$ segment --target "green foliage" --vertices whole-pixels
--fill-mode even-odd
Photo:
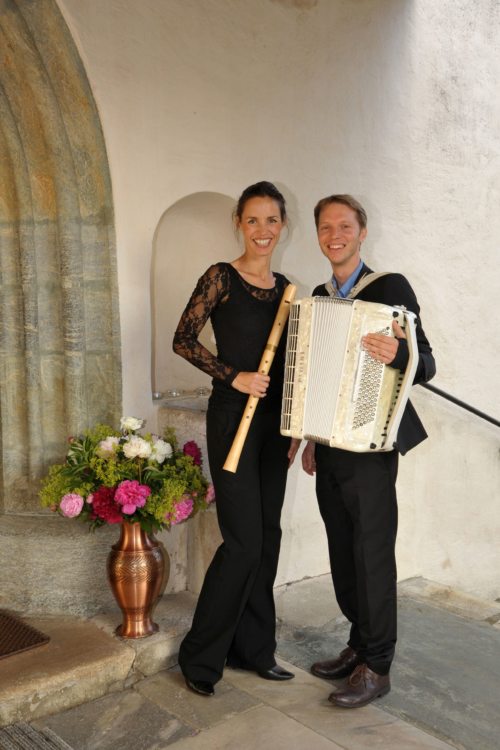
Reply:
[[[164,431],[163,438],[165,441],[171,445],[173,450],[174,454],[178,452],[178,444],[176,434],[174,428],[167,426]]]
[[[115,430],[111,427],[107,425],[102,424],[98,424],[92,428],[85,431],[84,434],[85,438],[89,439],[89,440],[93,446],[97,446],[101,441],[111,436],[121,438],[121,433]]]
[[[120,462],[115,458],[103,458],[98,456],[94,456],[89,460],[89,465],[93,472],[97,481],[101,484],[108,487],[112,487],[118,484],[125,479],[135,479],[140,480],[140,468],[136,461],[123,458]]]
[[[173,513],[175,502],[180,500],[184,493],[185,485],[182,480],[171,477],[163,480],[160,493],[152,495],[148,498],[145,507],[146,512],[150,513],[155,518],[158,523],[163,523],[166,515]]]
[[[58,504],[61,498],[68,490],[68,479],[65,473],[65,467],[62,465],[54,465],[49,468],[48,475],[44,478],[40,492],[40,499],[43,507],[51,507]]]

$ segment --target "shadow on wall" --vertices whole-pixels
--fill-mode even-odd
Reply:
[[[152,316],[152,391],[165,393],[170,390],[189,390],[210,386],[210,378],[172,352],[172,339],[179,319],[198,279],[210,265],[216,262],[232,260],[241,254],[232,223],[232,214],[236,201],[227,195],[210,192],[200,192],[185,197],[166,210],[159,221],[154,238],[151,284]],[[214,348],[211,325],[207,323],[200,337],[201,342],[213,352]]]

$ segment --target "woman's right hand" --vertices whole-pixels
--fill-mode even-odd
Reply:
[[[261,398],[265,397],[270,381],[270,376],[261,374],[258,372],[239,372],[230,385],[234,388],[242,393]]]

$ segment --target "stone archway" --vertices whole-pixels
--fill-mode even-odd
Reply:
[[[95,422],[116,422],[121,412],[121,371],[113,203],[107,156],[99,116],[80,56],[55,0],[0,0],[0,559],[0,605],[26,612],[74,612],[88,614],[114,606],[105,581],[105,560],[115,529],[91,537],[86,528],[39,509],[38,481],[50,464],[65,457],[68,435],[79,433]]]
[[[50,463],[64,456],[68,435],[77,433],[95,421],[116,421],[120,413],[121,393],[120,351],[112,194],[106,151],[99,117],[82,62],[55,0],[0,0],[0,225],[2,249],[0,264],[0,376],[1,442],[0,509],[7,513],[37,511],[36,482]]]

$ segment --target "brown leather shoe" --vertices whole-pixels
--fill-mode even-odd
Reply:
[[[371,670],[365,663],[357,666],[347,682],[346,686],[338,691],[331,694],[328,700],[338,707],[353,708],[365,706],[376,698],[387,694],[390,690],[390,680],[389,675],[380,675]]]
[[[316,676],[329,680],[338,679],[348,676],[352,673],[357,665],[360,664],[360,659],[357,654],[352,648],[348,646],[340,654],[336,659],[314,663],[311,667],[311,672]]]

